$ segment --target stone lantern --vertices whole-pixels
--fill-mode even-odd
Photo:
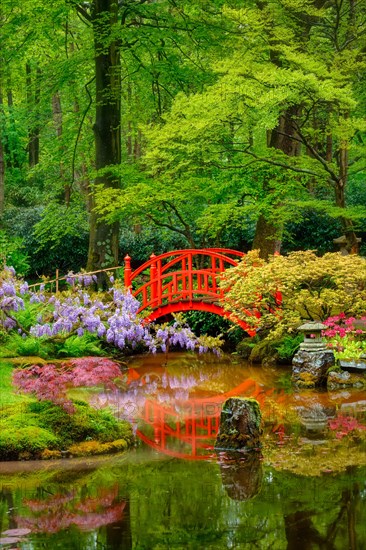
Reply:
[[[300,344],[300,350],[310,352],[317,352],[326,350],[326,346],[322,339],[321,332],[329,327],[319,322],[315,321],[311,321],[299,326],[297,330],[304,333],[304,342]]]
[[[296,386],[310,388],[325,385],[327,380],[327,372],[335,363],[335,357],[333,351],[326,348],[325,344],[322,340],[321,332],[328,327],[319,322],[314,321],[312,322],[307,322],[298,328],[299,331],[304,333],[304,342],[300,344],[300,348],[293,358],[292,363],[292,381]]]
[[[340,237],[333,239],[333,243],[339,246],[339,251],[343,256],[348,255],[349,255],[349,251],[346,246],[347,244],[347,240],[345,235],[340,236]],[[359,243],[363,240],[360,238],[356,238],[357,243]],[[357,249],[350,252],[353,253],[357,253]]]

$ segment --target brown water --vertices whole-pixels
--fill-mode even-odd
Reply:
[[[356,390],[292,392],[288,368],[266,368],[250,366],[232,357],[197,357],[186,353],[133,358],[119,393],[95,393],[90,396],[95,406],[112,406],[116,414],[131,421],[139,441],[137,448],[121,456],[48,462],[0,463],[0,547],[38,550],[42,548],[87,549],[223,549],[227,548],[294,549],[364,549],[366,545],[366,391]],[[215,452],[214,445],[222,403],[228,396],[252,396],[259,401],[263,416],[263,446],[260,453],[232,455],[226,452]]]

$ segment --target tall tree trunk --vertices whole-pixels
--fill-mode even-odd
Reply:
[[[267,259],[269,256],[280,252],[283,227],[282,221],[276,221],[275,208],[281,206],[274,204],[271,216],[267,216],[263,213],[260,214],[257,221],[255,235],[252,248],[260,250],[260,257]],[[299,106],[289,107],[280,118],[277,127],[268,134],[268,147],[280,150],[287,155],[292,157],[300,155],[300,146],[299,142],[296,138],[296,131],[293,122],[293,118],[299,114]],[[268,195],[272,193],[270,181],[264,181],[264,189]]]
[[[115,27],[118,21],[118,3],[113,0],[94,0],[92,7],[92,21],[94,37],[95,58],[96,94],[96,117],[94,127],[96,154],[96,168],[99,173],[95,180],[95,185],[101,185],[106,189],[120,187],[120,178],[116,173],[121,161],[121,112],[120,99],[121,91],[120,60],[118,44],[115,35]],[[119,223],[108,224],[94,212],[95,199],[91,188],[91,198],[92,208],[90,218],[90,233],[87,269],[91,271],[118,265],[118,247]],[[98,282],[100,286],[104,283],[105,278],[101,275]]]
[[[348,176],[348,168],[349,164],[348,151],[348,143],[341,143],[338,153],[337,160],[339,177],[335,183],[335,198],[336,206],[342,208],[346,208],[345,192]],[[354,223],[346,217],[342,217],[341,221],[346,240],[345,247],[348,253],[357,254],[359,250],[359,247],[354,227]]]
[[[1,223],[4,210],[5,188],[5,163],[4,140],[4,136],[5,116],[3,104],[3,85],[2,72],[0,68],[0,223]]]
[[[64,147],[62,143],[63,126],[63,122],[61,100],[60,93],[56,92],[52,97],[52,107],[53,117],[57,138],[58,138],[60,159],[59,164],[59,171],[60,179],[64,184],[64,200],[67,207],[70,203],[71,193],[71,188],[69,183],[65,179],[65,171],[63,162],[62,158],[64,150]]]
[[[36,76],[34,80],[34,93],[33,93],[32,70],[30,63],[26,62],[26,83],[27,101],[30,118],[28,130],[28,145],[29,167],[31,168],[37,165],[39,161],[39,135],[40,131],[39,120],[40,86],[40,82],[41,72],[38,66],[36,70]]]

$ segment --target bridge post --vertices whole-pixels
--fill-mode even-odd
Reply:
[[[127,254],[124,259],[125,266],[124,273],[124,284],[126,288],[130,288],[131,286],[131,259],[129,255]]]
[[[150,269],[151,295],[151,303],[153,306],[156,301],[157,297],[157,286],[158,282],[156,281],[157,273],[157,269],[156,262],[155,260],[156,256],[153,252],[150,257],[152,261]]]

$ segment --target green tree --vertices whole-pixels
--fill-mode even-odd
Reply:
[[[346,209],[346,190],[349,176],[363,170],[364,100],[359,88],[365,74],[364,55],[365,12],[364,5],[334,1],[324,4],[310,1],[300,6],[298,2],[286,0],[275,4],[264,2],[244,8],[224,6],[221,13],[226,31],[225,42],[229,56],[219,61],[212,56],[208,61],[215,78],[204,90],[190,95],[178,94],[169,113],[164,113],[162,121],[145,131],[149,146],[144,159],[151,181],[140,191],[146,196],[161,197],[161,188],[176,188],[173,206],[178,209],[183,202],[189,203],[199,229],[219,234],[219,219],[224,224],[246,214],[257,219],[257,230],[253,246],[261,248],[264,257],[275,250],[285,222],[298,217],[300,208],[312,206],[341,219],[349,250],[355,250],[357,221],[365,214],[365,209]],[[190,200],[192,178],[206,188],[206,196],[202,209],[194,214],[196,203]],[[117,200],[110,208],[104,201],[104,209],[112,212],[124,205]],[[223,177],[216,176],[221,170]]]

